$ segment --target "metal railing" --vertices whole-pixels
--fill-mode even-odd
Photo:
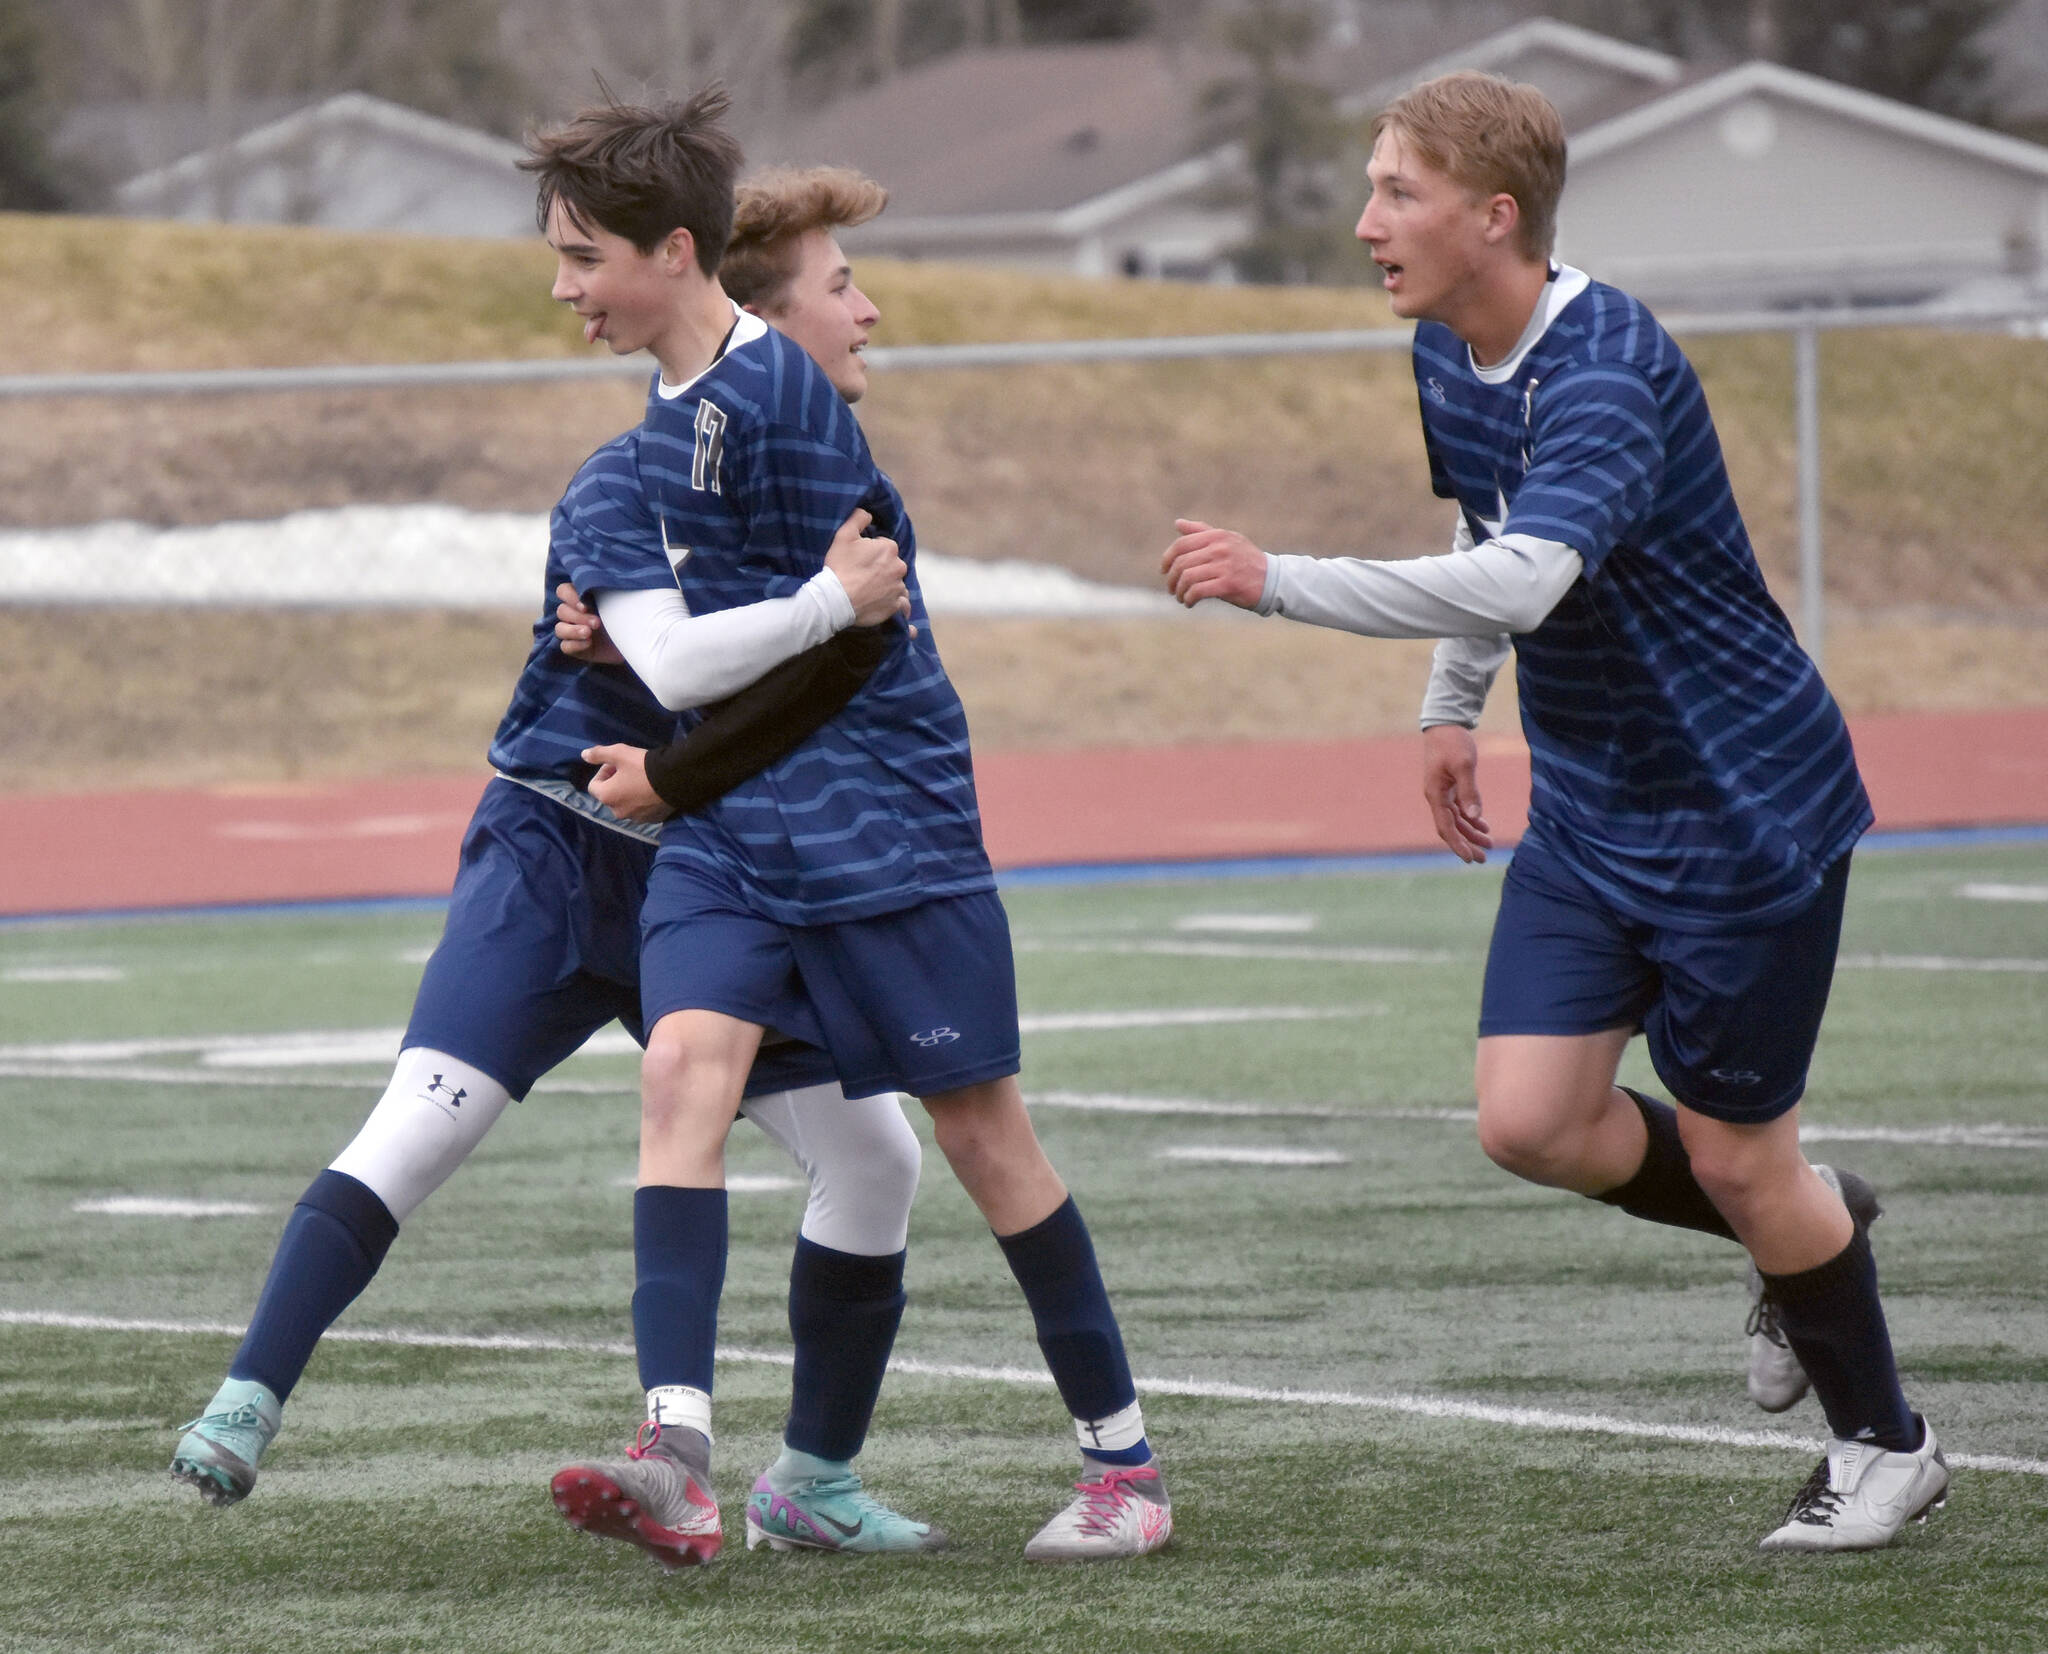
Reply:
[[[1684,314],[1660,318],[1672,335],[1702,337],[1767,333],[1793,336],[1801,638],[1818,663],[1823,657],[1825,627],[1820,462],[1819,336],[1822,332],[1892,328],[2009,331],[2028,337],[2048,336],[2048,304],[1997,307],[1919,306]],[[64,397],[169,396],[348,391],[565,382],[645,377],[650,370],[645,357],[599,357],[181,371],[50,374],[0,376],[0,400]],[[891,372],[1405,351],[1413,338],[1408,328],[876,347],[865,353],[873,369]]]

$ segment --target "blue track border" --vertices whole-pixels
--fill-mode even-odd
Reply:
[[[1460,866],[1446,850],[1354,854],[1249,857],[1186,861],[1151,861],[1054,864],[1006,869],[998,875],[1000,887],[1011,889],[1228,879],[1270,879],[1358,874],[1385,875],[1456,871]],[[0,916],[0,930],[81,924],[165,922],[179,920],[358,915],[442,911],[446,897],[411,896],[92,910]],[[1966,848],[1992,848],[2048,843],[2048,823],[1871,832],[1857,845],[1859,854]],[[1504,865],[1512,850],[1497,853],[1492,865]]]

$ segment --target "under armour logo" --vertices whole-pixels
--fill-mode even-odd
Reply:
[[[1711,1077],[1724,1084],[1736,1086],[1748,1086],[1761,1083],[1763,1076],[1756,1072],[1744,1069],[1717,1069],[1709,1071]]]
[[[1439,379],[1432,377],[1426,381],[1428,393],[1439,406],[1447,403],[1447,392],[1445,387]]]
[[[943,1026],[921,1033],[914,1033],[910,1036],[913,1042],[922,1048],[932,1048],[959,1040],[962,1036],[950,1026]]]
[[[435,1092],[445,1094],[447,1106],[458,1109],[467,1096],[466,1088],[455,1088],[446,1084],[444,1074],[434,1074],[424,1094],[425,1100],[435,1100]]]

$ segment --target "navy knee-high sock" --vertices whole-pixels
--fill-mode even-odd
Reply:
[[[1676,1109],[1621,1086],[1640,1111],[1649,1136],[1642,1165],[1625,1184],[1591,1197],[1651,1222],[1692,1229],[1734,1240],[1734,1231],[1694,1178],[1678,1127]]]
[[[248,1328],[228,1370],[229,1378],[262,1382],[282,1401],[293,1390],[322,1334],[372,1280],[398,1232],[398,1224],[380,1198],[359,1180],[331,1169],[322,1171],[308,1187],[290,1216]]]
[[[636,1190],[634,1206],[635,1287],[632,1308],[639,1373],[643,1389],[683,1385],[711,1394],[718,1312],[727,1258],[727,1193],[723,1190],[650,1185]]]
[[[1137,1397],[1121,1336],[1086,1227],[1071,1197],[1042,1222],[1014,1235],[997,1237],[1032,1312],[1040,1347],[1063,1400],[1078,1422],[1104,1421],[1136,1404]],[[1091,1456],[1113,1463],[1144,1463],[1151,1453],[1142,1436],[1135,1445],[1120,1449],[1086,1447]]]
[[[1913,1451],[1922,1443],[1921,1426],[1902,1393],[1878,1288],[1877,1272],[1866,1229],[1859,1226],[1848,1246],[1834,1258],[1810,1270],[1784,1275],[1764,1274],[1767,1289],[1779,1312],[1779,1325],[1808,1376],[1834,1436],[1843,1440],[1866,1439],[1892,1451]]]
[[[789,1321],[795,1352],[791,1407],[784,1435],[786,1446],[822,1459],[850,1462],[863,1446],[906,1300],[903,1284],[906,1252],[867,1257],[826,1247],[799,1236],[790,1278]]]

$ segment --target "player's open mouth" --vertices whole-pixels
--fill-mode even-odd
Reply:
[[[1391,290],[1396,286],[1403,272],[1404,266],[1384,260],[1375,260],[1383,274],[1384,285]]]
[[[603,312],[598,312],[587,317],[585,321],[584,336],[586,343],[594,343],[603,336],[607,315]]]

